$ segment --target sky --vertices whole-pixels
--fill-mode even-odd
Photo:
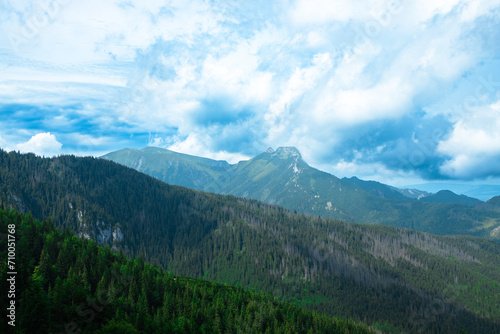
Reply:
[[[252,157],[271,147],[296,146],[310,165],[340,177],[356,176],[396,185],[430,182],[459,182],[500,184],[500,0],[342,1],[333,0],[211,1],[11,0],[0,0],[0,148],[9,151],[32,152],[42,156],[67,154],[99,156],[118,149],[154,146],[235,163]]]

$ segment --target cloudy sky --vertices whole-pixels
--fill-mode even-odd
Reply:
[[[296,146],[309,164],[339,176],[355,176],[400,185],[436,180],[500,183],[500,0],[340,1],[332,0],[222,1],[2,0],[0,8],[0,148],[49,156],[59,154],[98,155],[126,147],[160,146],[180,152],[236,162],[253,156],[271,147]]]

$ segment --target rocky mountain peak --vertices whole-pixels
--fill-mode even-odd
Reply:
[[[301,154],[299,150],[297,148],[293,147],[280,147],[274,152],[273,156],[277,156],[281,159],[300,158],[301,158]]]

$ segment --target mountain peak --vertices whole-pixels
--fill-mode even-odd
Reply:
[[[273,154],[273,156],[277,156],[282,159],[288,159],[294,157],[296,157],[301,158],[301,154],[299,150],[297,148],[293,147],[279,147]]]

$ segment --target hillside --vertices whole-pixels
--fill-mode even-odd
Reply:
[[[47,333],[52,332],[117,333],[125,334],[138,333],[237,333],[243,331],[250,333],[375,333],[366,326],[304,310],[292,305],[279,302],[268,295],[247,291],[242,289],[195,279],[175,276],[145,262],[141,259],[127,259],[121,254],[114,254],[107,248],[97,246],[94,242],[80,239],[58,232],[50,222],[39,223],[30,216],[0,209],[0,227],[4,232],[14,225],[18,253],[16,281],[17,307],[15,327],[7,325],[8,318],[2,317],[2,333]],[[7,264],[3,261],[0,271],[2,291],[9,291]],[[3,237],[0,242],[0,254],[2,259],[7,259],[7,240]],[[3,305],[11,304],[6,293],[2,295]]]
[[[409,228],[421,231],[444,235],[475,235],[500,240],[499,236],[494,231],[500,224],[500,213],[485,206],[480,209],[471,206],[477,200],[461,196],[445,196],[441,194],[431,197],[429,202],[418,201],[408,197],[418,193],[417,199],[427,194],[422,192],[401,190],[377,182],[354,179],[340,179],[332,175],[313,168],[306,163],[297,149],[292,147],[281,147],[275,151],[270,149],[249,160],[217,170],[211,169],[211,176],[206,178],[207,183],[197,183],[194,189],[255,199],[271,204],[276,204],[288,209],[311,215],[344,220],[353,222],[381,224]],[[134,151],[136,155],[135,161],[142,161],[141,171],[157,169],[166,164],[165,156],[175,159],[179,154],[167,150],[155,148],[146,148],[140,151]],[[162,177],[159,172],[147,173],[167,183],[177,185],[186,185],[185,179],[197,173],[191,172],[187,177],[180,169],[175,171],[168,167],[168,177]],[[189,165],[189,170],[198,170],[198,157],[182,155],[181,163]],[[121,159],[112,153],[102,157],[135,168],[128,159]],[[212,164],[221,163],[212,160]]]
[[[65,156],[49,159],[0,151],[0,196],[5,204],[31,213],[37,218],[50,217],[59,228],[69,228],[79,236],[92,239],[124,251],[129,256],[143,255],[146,259],[175,274],[236,285],[269,293],[280,299],[317,312],[360,320],[388,332],[404,332],[455,333],[463,327],[471,333],[497,333],[500,325],[495,319],[500,319],[500,297],[496,292],[500,290],[500,244],[473,237],[445,237],[385,226],[355,224],[294,214],[278,207],[251,200],[205,193],[166,184],[146,175],[106,160]]]
[[[382,198],[389,199],[407,201],[410,199],[414,199],[416,197],[412,196],[410,197],[409,193],[406,193],[399,189],[374,181],[368,181],[362,180],[356,177],[349,178],[344,178],[342,179],[355,184],[374,195]]]
[[[107,154],[103,158],[114,161],[120,161],[121,164],[130,167],[159,179],[167,183],[186,187],[199,190],[203,190],[206,184],[212,182],[229,169],[230,165],[226,162],[191,156],[163,149],[151,147],[147,147],[141,150],[125,149]]]

